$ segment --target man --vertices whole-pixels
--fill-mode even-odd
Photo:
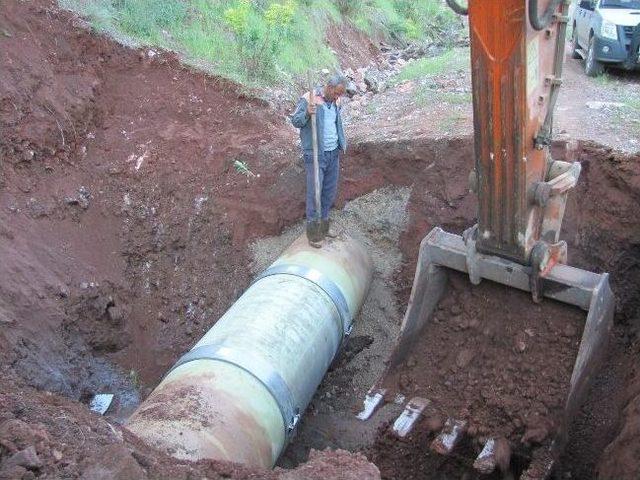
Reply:
[[[340,151],[345,152],[347,146],[341,119],[340,97],[344,95],[349,83],[348,79],[336,73],[323,88],[315,90],[315,98],[310,101],[310,92],[305,93],[300,99],[292,118],[292,124],[300,130],[300,136],[306,173],[306,217],[308,223],[315,219],[313,156],[311,121],[311,114],[315,112],[317,122],[319,174],[321,197],[321,206],[322,236],[333,238],[337,234],[331,227],[329,219],[329,212],[334,203],[337,193],[340,162]],[[321,247],[320,243],[310,242],[313,247]]]

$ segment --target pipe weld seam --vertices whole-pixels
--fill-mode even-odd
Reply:
[[[341,321],[343,329],[343,338],[350,334],[352,326],[352,319],[347,302],[342,292],[336,283],[327,276],[318,270],[310,267],[293,264],[278,264],[269,268],[255,279],[254,284],[265,277],[282,274],[296,276],[307,280],[313,283],[326,293],[332,301],[338,311]]]
[[[169,373],[182,365],[195,360],[212,360],[225,362],[235,366],[247,372],[265,386],[276,402],[281,413],[285,427],[285,437],[289,437],[298,423],[300,416],[300,407],[296,405],[295,399],[289,387],[280,374],[264,361],[244,351],[240,353],[222,345],[210,344],[196,347],[182,356],[171,369]]]

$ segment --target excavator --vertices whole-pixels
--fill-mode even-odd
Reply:
[[[473,286],[487,280],[530,293],[532,303],[561,302],[575,306],[587,312],[564,403],[562,425],[551,439],[528,452],[527,468],[518,473],[519,479],[542,480],[550,475],[566,442],[566,427],[579,409],[604,351],[613,321],[614,299],[607,273],[597,274],[567,265],[567,244],[560,236],[568,193],[577,184],[581,169],[580,163],[554,160],[551,155],[553,114],[561,84],[570,0],[468,0],[468,6],[461,6],[458,0],[445,0],[456,13],[468,16],[471,55],[475,164],[469,176],[469,189],[478,196],[477,223],[458,235],[434,227],[421,242],[414,280],[407,310],[401,324],[400,335],[384,374],[368,392],[358,418],[366,422],[385,402],[405,403],[404,397],[396,394],[398,372],[415,346],[420,343],[441,299],[447,295],[447,274],[449,270],[464,272]],[[449,417],[435,434],[430,449],[440,455],[456,455],[456,449],[469,433],[467,420]],[[508,470],[509,459],[500,458],[501,440],[488,433],[469,461],[480,474],[489,474],[499,469]],[[390,427],[400,439],[409,434],[431,402],[429,398],[414,397],[407,400],[402,412]]]

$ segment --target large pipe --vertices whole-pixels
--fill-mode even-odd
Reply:
[[[304,236],[297,239],[249,288],[188,353],[183,356],[128,421],[127,428],[152,445],[162,448],[176,458],[193,460],[204,459],[226,460],[252,466],[270,468],[274,465],[346,336],[350,332],[353,319],[364,301],[372,275],[372,260],[362,246],[351,237],[345,235],[325,243],[322,249],[311,248]]]

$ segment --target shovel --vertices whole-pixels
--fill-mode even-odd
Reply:
[[[306,235],[309,241],[313,243],[317,243],[322,241],[324,237],[321,218],[321,202],[318,153],[318,140],[316,115],[314,111],[311,115],[313,158],[314,190],[314,196],[315,214],[313,219],[307,221]],[[310,101],[315,103],[315,91],[311,77],[309,74],[310,96]]]

